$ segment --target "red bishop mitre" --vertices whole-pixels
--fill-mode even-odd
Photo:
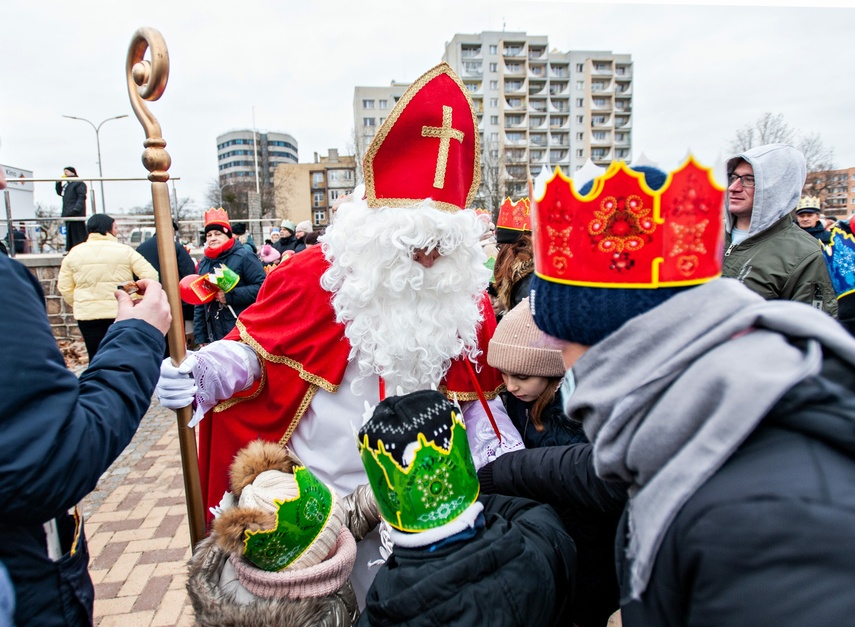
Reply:
[[[473,105],[464,85],[448,64],[442,63],[425,74],[412,84],[398,101],[375,136],[365,156],[364,171],[367,203],[371,207],[408,207],[430,198],[438,209],[456,211],[471,205],[480,183],[480,139]]]
[[[528,197],[521,198],[514,203],[509,197],[505,199],[500,208],[496,227],[516,231],[527,232],[531,232],[532,228],[530,202]]]
[[[580,197],[569,180],[557,168],[540,198],[533,198],[532,206],[535,271],[543,280],[570,285],[611,288],[649,288],[686,286],[703,283],[721,275],[723,249],[723,211],[724,187],[714,181],[711,170],[700,165],[690,156],[682,166],[669,174],[663,186],[654,192],[646,183],[643,174],[632,170],[623,162],[612,163],[604,174],[596,178],[588,195]]]

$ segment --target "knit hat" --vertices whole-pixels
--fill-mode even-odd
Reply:
[[[500,321],[489,344],[487,360],[489,365],[503,372],[512,374],[552,378],[564,376],[565,371],[561,351],[547,346],[548,341],[543,332],[539,330],[535,324],[530,311],[528,298],[525,298],[509,312]]]
[[[264,244],[261,249],[259,254],[261,261],[268,264],[277,261],[281,255],[279,251],[269,244]]]
[[[232,237],[232,228],[230,224],[227,212],[221,208],[212,208],[204,212],[204,232],[207,233],[212,230],[217,230],[225,234],[230,238]]]
[[[480,487],[470,451],[465,428],[459,408],[451,403],[437,390],[422,390],[407,395],[385,398],[374,410],[372,417],[359,431],[360,454],[382,518],[399,531],[418,532],[437,528],[454,520],[477,500]]]
[[[293,232],[301,232],[308,233],[313,231],[313,227],[310,221],[306,220],[302,221],[296,225],[296,230]]]
[[[535,275],[531,285],[530,308],[536,325],[548,335],[587,346],[596,344],[621,327],[625,322],[650,310],[682,291],[719,276],[721,267],[721,216],[723,188],[712,181],[710,171],[700,166],[690,157],[683,166],[669,175],[655,168],[643,165],[631,169],[622,163],[612,164],[606,173],[581,188],[576,196],[570,192],[570,180],[553,178],[542,196],[535,204]]]
[[[70,171],[73,175],[75,177],[79,177],[75,168],[71,166],[67,166],[63,169]]]
[[[247,231],[247,225],[244,223],[236,223],[232,228],[234,235],[244,235]]]
[[[292,235],[296,232],[297,228],[294,222],[290,220],[283,220],[281,224],[281,228],[286,229],[290,231]]]
[[[237,454],[230,470],[232,490],[239,506],[227,509],[214,521],[213,528],[217,535],[217,543],[228,553],[246,559],[259,569],[273,573],[287,569],[296,570],[318,565],[328,557],[335,546],[345,518],[345,512],[332,490],[322,483],[287,451],[274,443],[258,440],[251,443]],[[255,578],[264,576],[256,573]]]

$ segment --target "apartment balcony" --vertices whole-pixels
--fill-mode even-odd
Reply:
[[[533,100],[535,99],[529,101],[529,111],[536,113],[547,113],[547,104],[546,100]]]
[[[540,165],[547,163],[546,154],[547,154],[545,150],[530,150],[530,163]]]
[[[480,81],[475,82],[473,81],[468,81],[464,80],[464,85],[468,93],[472,96],[479,95],[483,95],[482,84]]]
[[[620,133],[615,133],[615,147],[623,147],[631,145],[631,137],[630,133],[626,132]]]
[[[563,95],[568,93],[568,83],[564,82],[557,83],[551,82],[549,87],[549,91],[550,95]]]
[[[480,63],[475,66],[475,64],[469,66],[465,62],[462,72],[462,77],[481,77],[483,74],[483,67]]]
[[[611,82],[605,83],[592,83],[591,90],[592,95],[608,95],[613,94],[614,90]]]
[[[619,78],[632,78],[632,66],[618,65],[615,68],[615,76]]]
[[[506,62],[504,66],[504,75],[521,75],[525,74],[525,68],[522,63],[508,63]]]
[[[522,98],[506,98],[505,101],[504,111],[526,111],[526,101]]]
[[[598,129],[609,129],[613,128],[613,124],[610,118],[611,117],[601,116],[600,115],[601,119],[592,118],[591,127]]]
[[[617,159],[626,161],[631,158],[631,153],[630,149],[615,149],[615,158]]]
[[[522,57],[526,56],[525,42],[517,42],[511,43],[505,42],[502,51],[503,56],[513,58]]]
[[[527,142],[524,134],[517,134],[505,133],[505,139],[504,144],[507,146],[526,146]]]
[[[565,98],[561,99],[552,98],[550,102],[549,111],[550,113],[569,114],[570,111],[569,100]]]
[[[507,129],[524,129],[528,127],[524,118],[519,121],[511,120],[509,121],[506,116],[504,128]]]
[[[612,150],[603,148],[591,148],[591,158],[595,163],[595,164],[599,165],[603,162],[607,163],[612,160]]]
[[[615,88],[615,95],[620,96],[630,96],[632,93],[632,82],[623,82],[617,81]]]
[[[622,102],[618,99],[615,103],[615,113],[631,113],[632,107],[630,101]]]
[[[549,147],[564,147],[569,148],[570,142],[569,137],[569,133],[562,131],[550,131],[550,138]]]
[[[570,75],[569,72],[569,67],[565,65],[558,66],[554,65],[551,65],[549,71],[549,77],[551,78],[568,79]]]
[[[631,119],[629,116],[625,116],[615,115],[615,122],[614,127],[617,129],[627,129],[631,128]]]
[[[546,116],[529,115],[529,129],[542,129],[546,128]]]
[[[546,82],[542,81],[529,80],[529,95],[546,95]]]
[[[566,160],[568,155],[569,151],[568,149],[563,149],[557,150],[551,149],[549,152],[549,161],[553,163]]]
[[[524,93],[526,90],[525,81],[513,80],[505,81],[504,86],[504,93],[509,94],[520,93]]]
[[[603,147],[612,147],[612,142],[610,133],[605,133],[603,137],[598,138],[595,134],[592,134],[590,142],[592,147],[596,146]]]
[[[557,129],[561,130],[565,129],[569,129],[569,116],[565,115],[551,115],[549,121],[549,129]]]
[[[507,163],[512,164],[516,164],[527,163],[528,159],[526,149],[511,149],[505,151],[505,159]]]
[[[508,177],[514,180],[522,180],[527,179],[527,175],[528,175],[526,166],[510,166],[505,168],[506,173]]]
[[[529,49],[528,59],[533,60],[546,59],[546,48],[535,48],[533,47]]]
[[[529,145],[532,147],[547,147],[547,137],[545,133],[531,133],[529,137]]]
[[[482,50],[481,46],[474,47],[466,46],[461,46],[461,59],[466,60],[478,60],[482,59]]]

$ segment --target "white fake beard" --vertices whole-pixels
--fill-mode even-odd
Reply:
[[[320,239],[324,253],[331,266],[322,276],[321,286],[334,294],[332,301],[337,321],[345,324],[345,334],[351,345],[349,359],[358,361],[359,380],[378,375],[383,378],[391,396],[399,385],[405,393],[438,385],[446,373],[452,360],[462,355],[472,359],[478,355],[477,330],[482,318],[479,305],[490,276],[479,239],[484,229],[472,210],[453,213],[437,210],[427,201],[412,207],[370,209],[358,189],[354,200],[339,207],[335,222]],[[438,248],[441,255],[430,269],[413,260],[413,250]]]

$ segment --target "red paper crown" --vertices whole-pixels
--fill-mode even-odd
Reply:
[[[501,228],[518,231],[526,231],[531,232],[532,228],[530,203],[529,198],[525,197],[513,203],[508,196],[501,205],[497,222],[497,228]]]
[[[212,208],[204,212],[204,226],[206,227],[213,224],[223,226],[230,230],[231,228],[227,212],[221,208]]]
[[[370,207],[406,207],[431,198],[438,209],[456,211],[471,205],[480,183],[480,141],[475,112],[465,87],[459,78],[447,64],[442,63],[423,75],[407,89],[373,139],[364,159],[364,172],[367,202]]]
[[[571,183],[558,168],[547,184],[542,198],[533,200],[535,271],[543,280],[572,285],[619,288],[651,288],[699,284],[720,276],[723,254],[723,226],[722,213],[724,188],[713,181],[711,169],[702,167],[690,155],[685,164],[670,174],[661,189],[654,191],[649,188],[642,173],[633,171],[623,162],[612,163],[604,174],[594,180],[591,192],[585,198],[578,195]]]

